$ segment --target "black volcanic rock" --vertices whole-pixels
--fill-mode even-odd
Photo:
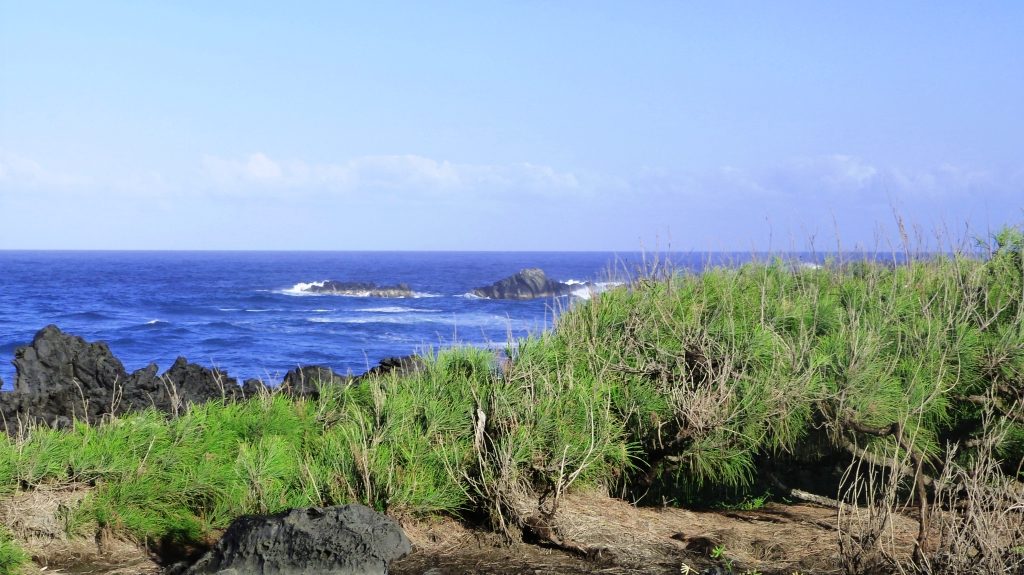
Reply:
[[[89,343],[79,337],[65,334],[51,324],[36,334],[31,345],[16,348],[14,363],[16,370],[14,391],[4,399],[19,415],[48,424],[61,426],[68,425],[74,417],[91,421],[110,411],[118,402],[118,396],[113,390],[127,381],[128,375],[121,363],[103,342]]]
[[[268,516],[251,516],[235,519],[214,548],[187,571],[187,575],[232,575],[251,574],[274,575],[295,575],[312,573],[328,575],[386,575],[390,562],[411,552],[411,543],[395,521],[362,505],[352,504],[338,507],[296,509]]]
[[[315,398],[319,396],[319,387],[327,385],[347,385],[353,381],[351,377],[339,375],[330,368],[325,366],[311,365],[313,366],[301,366],[288,372],[285,376],[280,388],[283,392],[293,396]]]
[[[394,373],[393,374],[403,376],[421,372],[426,369],[426,362],[420,357],[416,355],[408,355],[410,356],[392,357],[384,358],[378,362],[378,365],[372,368],[362,375],[356,378],[357,381],[370,376],[380,376]]]
[[[388,298],[400,298],[413,297],[415,294],[408,284],[401,283],[391,286],[379,286],[375,283],[365,282],[342,282],[333,280],[309,285],[304,291],[319,294],[354,296]]]
[[[487,286],[474,289],[472,293],[477,296],[491,299],[524,300],[568,295],[574,289],[571,285],[549,279],[541,269],[529,268]]]
[[[0,395],[0,409],[11,431],[19,419],[24,423],[35,421],[59,427],[67,426],[75,419],[94,422],[109,414],[115,415],[152,406],[164,412],[179,413],[188,404],[217,399],[240,399],[243,394],[236,381],[225,373],[189,363],[180,357],[166,373],[159,375],[157,366],[152,364],[129,375],[104,342],[89,343],[80,337],[64,333],[52,324],[39,331],[30,345],[16,348],[14,362],[16,373],[14,391]]]
[[[367,377],[394,373],[405,375],[424,370],[427,364],[419,356],[389,357],[361,376],[341,375],[324,366],[305,366],[289,371],[280,387],[275,389],[256,379],[249,379],[240,387],[237,380],[222,371],[190,363],[181,356],[161,375],[155,363],[129,374],[104,342],[87,342],[83,338],[62,332],[58,327],[51,325],[39,331],[30,345],[16,348],[14,364],[16,368],[14,391],[0,393],[0,428],[14,433],[19,426],[34,423],[60,427],[69,426],[75,419],[94,423],[106,416],[141,410],[152,407],[175,416],[182,414],[189,404],[218,400],[234,401],[265,393],[278,391],[298,397],[317,398],[323,385],[352,385]]]

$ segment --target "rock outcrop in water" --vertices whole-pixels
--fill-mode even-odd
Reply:
[[[487,286],[474,289],[472,292],[475,296],[492,299],[523,300],[561,296],[570,294],[574,288],[569,284],[550,279],[545,274],[543,270],[536,268],[529,268]]]
[[[221,371],[189,363],[181,357],[161,376],[155,363],[129,374],[104,342],[89,343],[80,337],[64,333],[58,327],[51,325],[39,331],[30,345],[16,348],[14,363],[16,370],[14,391],[0,395],[0,410],[10,430],[19,423],[39,422],[55,426],[67,426],[75,419],[94,422],[106,415],[115,415],[152,406],[170,413],[178,413],[188,404],[223,398],[239,399],[243,393],[236,380]]]
[[[375,283],[365,282],[342,282],[334,280],[310,284],[303,291],[316,294],[387,298],[406,298],[415,296],[415,292],[407,284],[401,283],[391,286],[379,286]]]
[[[296,575],[313,573],[329,575],[387,574],[390,562],[411,552],[411,543],[395,521],[362,505],[351,504],[339,507],[296,509],[269,516],[252,516],[235,519],[214,548],[187,571],[187,575],[230,575],[253,574]]]
[[[246,380],[242,386],[225,372],[191,363],[181,356],[161,375],[157,365],[153,364],[129,374],[104,342],[87,342],[83,338],[63,332],[52,324],[39,331],[30,345],[16,348],[14,362],[16,373],[13,391],[0,393],[0,425],[5,425],[8,432],[16,431],[20,425],[36,423],[59,427],[69,426],[74,420],[97,422],[104,417],[152,407],[172,415],[179,415],[191,404],[215,400],[238,400],[275,390],[259,380]],[[317,399],[322,385],[355,385],[364,377],[396,373],[406,375],[425,369],[425,361],[417,356],[387,357],[361,376],[342,375],[325,366],[301,366],[288,372],[277,391],[293,396]]]

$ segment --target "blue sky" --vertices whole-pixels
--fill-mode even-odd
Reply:
[[[896,236],[894,211],[926,236],[979,234],[1024,217],[1024,2],[452,2],[438,3],[0,2],[0,249],[272,249],[697,250],[832,247],[887,247]]]

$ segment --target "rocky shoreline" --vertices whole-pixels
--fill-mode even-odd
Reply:
[[[106,417],[151,408],[174,415],[183,412],[187,405],[214,400],[240,400],[273,390],[296,397],[316,397],[320,384],[351,385],[366,377],[392,372],[407,373],[422,369],[423,361],[415,356],[385,358],[363,375],[340,374],[325,366],[300,366],[288,372],[278,385],[251,378],[241,382],[224,371],[199,365],[180,357],[162,374],[156,364],[129,373],[104,342],[88,342],[82,338],[62,331],[55,324],[38,331],[30,345],[16,348],[13,363],[16,369],[13,391],[0,393],[0,416],[8,434],[34,424],[67,428],[74,420],[95,423]]]

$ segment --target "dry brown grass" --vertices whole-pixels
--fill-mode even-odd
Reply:
[[[72,536],[68,534],[67,523],[71,512],[91,490],[85,486],[72,484],[57,487],[39,486],[35,489],[11,495],[0,500],[0,523],[7,526],[19,543],[34,559],[23,571],[26,575],[62,573],[120,575],[160,574],[160,568],[140,546],[132,542],[113,537]]]

